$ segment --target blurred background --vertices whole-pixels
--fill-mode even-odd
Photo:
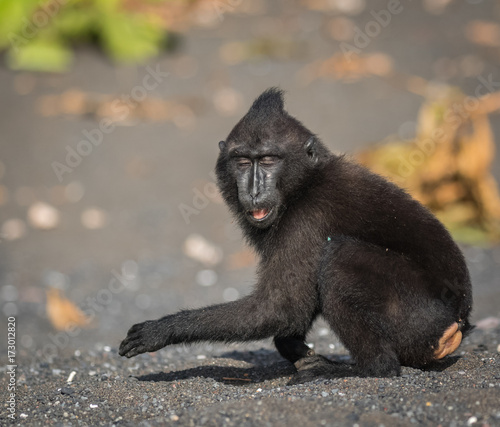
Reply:
[[[483,329],[500,324],[500,200],[496,182],[500,177],[500,162],[495,154],[500,134],[500,2],[481,0],[303,0],[299,1],[227,0],[3,0],[0,4],[0,307],[3,325],[9,315],[17,318],[17,351],[22,355],[52,356],[94,346],[116,347],[133,323],[178,310],[235,299],[250,292],[254,279],[255,257],[247,247],[216,190],[213,173],[218,145],[254,100],[266,87],[279,86],[287,92],[287,110],[318,135],[335,152],[344,152],[407,189],[441,218],[462,246],[473,278],[475,298],[474,320]]]

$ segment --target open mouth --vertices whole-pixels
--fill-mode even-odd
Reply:
[[[258,221],[261,221],[268,217],[271,211],[271,209],[259,209],[251,211],[249,213],[253,218],[254,219]]]

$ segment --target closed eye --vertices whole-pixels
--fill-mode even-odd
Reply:
[[[237,158],[236,161],[237,166],[243,168],[251,166],[251,162],[249,159],[245,158]]]
[[[278,162],[278,158],[274,156],[267,156],[263,157],[259,160],[259,164],[262,166],[272,166],[276,164]]]

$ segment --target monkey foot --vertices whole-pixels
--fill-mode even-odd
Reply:
[[[438,348],[435,350],[434,355],[435,359],[441,359],[450,354],[454,352],[459,346],[462,340],[462,332],[458,330],[458,323],[455,322],[446,330],[441,338],[440,337]]]

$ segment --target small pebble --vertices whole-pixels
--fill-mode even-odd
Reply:
[[[46,203],[38,202],[32,205],[31,205],[28,211],[28,220],[31,226],[35,228],[44,230],[48,230],[56,228],[59,224],[60,220],[60,215],[58,210],[52,206]]]
[[[223,299],[226,301],[234,301],[238,299],[239,297],[239,292],[235,288],[229,287],[223,291]]]
[[[67,383],[71,383],[73,380],[76,374],[76,371],[72,371],[68,377],[67,382]]]
[[[85,228],[92,230],[99,229],[103,228],[107,222],[107,214],[103,210],[96,208],[89,208],[84,211],[81,216],[81,221]]]
[[[202,236],[198,234],[190,234],[183,245],[184,253],[189,257],[198,261],[207,266],[214,266],[220,263],[224,257],[221,249],[211,243]]]
[[[478,421],[477,417],[473,416],[471,417],[467,420],[467,425],[470,426],[471,426]]]
[[[491,316],[481,320],[476,323],[476,328],[484,330],[488,330],[493,329],[500,325],[500,318],[492,316]]]
[[[212,270],[209,269],[205,269],[198,272],[196,276],[196,281],[200,286],[204,286],[205,287],[211,286],[217,283],[218,277],[216,272]]]
[[[71,395],[75,393],[75,389],[70,387],[62,387],[60,390],[61,394],[64,395]]]
[[[0,231],[0,242],[2,238],[3,239],[10,241],[16,240],[22,238],[26,233],[26,226],[23,220],[17,218],[13,218],[8,220],[4,222]]]

